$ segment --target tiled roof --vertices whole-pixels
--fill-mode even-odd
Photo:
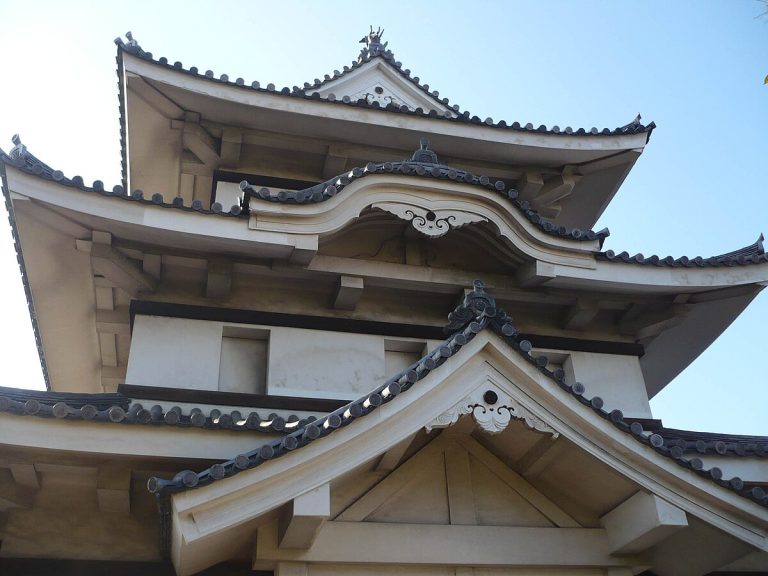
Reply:
[[[0,411],[17,415],[34,416],[67,420],[79,420],[110,423],[164,425],[185,428],[218,429],[278,433],[287,433],[312,423],[316,417],[299,418],[296,414],[283,417],[273,413],[265,416],[253,411],[245,414],[238,410],[226,412],[216,409],[193,408],[185,414],[179,406],[166,409],[159,405],[146,407],[121,394],[69,394],[0,387]]]
[[[439,113],[435,110],[425,110],[420,107],[412,110],[405,106],[399,106],[391,103],[383,107],[377,101],[369,102],[364,98],[353,101],[347,95],[340,98],[333,94],[323,98],[316,92],[317,82],[301,88],[297,86],[278,88],[272,83],[263,86],[257,81],[248,83],[241,77],[231,81],[227,74],[216,75],[210,70],[201,73],[197,67],[185,68],[179,60],[172,63],[165,57],[155,59],[152,53],[144,51],[131,36],[128,43],[119,38],[114,39],[118,48],[146,61],[196,77],[239,88],[284,96],[373,109],[378,109],[415,116],[436,118],[445,121],[474,124],[515,131],[541,133],[553,135],[574,135],[611,136],[644,133],[649,137],[656,126],[654,122],[643,125],[639,114],[632,122],[614,129],[606,128],[600,129],[593,127],[589,129],[553,126],[549,128],[545,125],[535,127],[532,123],[523,124],[519,122],[508,123],[503,120],[497,122],[489,117],[484,120],[466,111],[459,114],[454,111]],[[417,78],[408,78],[432,96],[427,85],[419,85]],[[387,59],[403,76],[406,72],[397,66],[398,62]],[[328,76],[327,82],[342,76],[342,71],[332,77]],[[364,58],[386,58],[383,54]],[[118,80],[122,84],[122,76]]]
[[[0,149],[0,163],[6,163],[33,175],[87,192],[147,204],[193,212],[230,217],[244,217],[248,215],[251,199],[276,202],[295,203],[316,203],[330,199],[353,181],[368,175],[388,173],[449,180],[468,184],[491,190],[508,198],[516,208],[522,212],[526,218],[545,233],[564,238],[581,241],[598,239],[601,243],[610,233],[608,229],[598,231],[584,230],[557,225],[545,219],[530,207],[529,203],[518,199],[516,190],[509,188],[500,179],[494,182],[488,177],[438,164],[434,152],[423,148],[415,152],[411,161],[376,163],[369,163],[363,168],[355,168],[349,172],[303,190],[293,191],[282,191],[273,195],[266,187],[257,190],[244,181],[240,186],[245,193],[243,205],[233,205],[227,212],[218,201],[213,204],[211,209],[205,209],[201,201],[197,200],[186,206],[182,197],[176,197],[168,203],[162,194],[156,193],[148,199],[140,189],[127,194],[122,185],[116,185],[109,191],[99,179],[88,187],[80,176],[66,177],[62,171],[54,169],[30,153],[17,136],[14,136],[15,147],[7,154]],[[429,153],[435,162],[425,162],[425,153]]]
[[[741,249],[720,255],[706,258],[700,256],[692,257],[681,256],[677,258],[670,256],[663,257],[652,255],[647,257],[640,253],[630,256],[628,252],[624,251],[618,254],[611,250],[594,254],[598,260],[662,267],[687,268],[717,267],[768,263],[768,256],[765,252],[763,245],[764,237],[761,233],[757,241]]]
[[[147,204],[193,212],[231,217],[245,216],[242,209],[239,205],[234,205],[226,212],[220,203],[214,203],[210,209],[204,208],[202,202],[198,200],[193,201],[190,205],[185,205],[183,198],[178,196],[167,202],[162,194],[154,193],[149,199],[142,190],[137,190],[127,193],[122,185],[116,185],[111,190],[106,188],[101,180],[94,181],[90,186],[86,185],[81,176],[66,177],[62,171],[54,169],[31,154],[21,142],[17,134],[14,138],[15,147],[7,154],[0,148],[0,164],[7,164],[15,167],[25,172],[65,186],[75,188],[87,192]]]
[[[532,209],[529,202],[519,200],[517,190],[510,188],[501,180],[492,181],[488,176],[474,174],[467,171],[440,164],[435,153],[427,148],[429,142],[423,138],[420,149],[415,152],[411,160],[378,163],[370,162],[364,167],[356,167],[346,173],[306,189],[294,191],[281,191],[274,195],[268,188],[255,189],[246,181],[240,182],[240,188],[245,193],[244,206],[249,208],[251,199],[266,201],[297,204],[318,203],[331,199],[354,181],[373,174],[396,174],[448,180],[471,185],[486,189],[505,197],[530,221],[545,233],[574,240],[604,240],[610,233],[607,228],[600,231],[585,230],[557,225],[542,217],[539,213]]]
[[[763,458],[768,457],[768,437],[745,435],[733,435],[717,433],[683,430],[660,426],[652,428],[652,432],[663,438],[665,447],[675,454],[686,453],[697,453],[703,455],[758,457]]]
[[[511,319],[484,290],[483,282],[475,281],[473,292],[466,295],[462,305],[451,313],[446,330],[452,334],[428,354],[366,395],[288,434],[279,440],[269,442],[253,450],[199,472],[188,470],[181,471],[170,480],[153,477],[147,482],[150,492],[166,496],[170,493],[206,485],[260,465],[319,440],[339,429],[372,412],[398,395],[406,392],[452,356],[482,331],[489,328],[503,338],[510,347],[566,392],[623,432],[686,468],[720,485],[768,508],[768,496],[761,486],[747,487],[740,477],[724,478],[722,469],[715,467],[706,469],[701,458],[687,458],[682,449],[667,446],[661,434],[645,430],[642,423],[624,418],[623,413],[617,409],[607,411],[600,396],[586,397],[586,387],[581,383],[569,384],[565,382],[565,372],[559,368],[554,370],[547,369],[548,358],[530,353],[533,347],[531,342],[520,337]],[[167,505],[161,502],[161,514]]]

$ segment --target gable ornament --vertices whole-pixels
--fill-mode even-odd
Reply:
[[[485,431],[491,434],[497,434],[505,430],[512,419],[521,420],[531,429],[550,434],[555,438],[559,436],[558,432],[516,400],[488,381],[485,386],[478,387],[475,391],[431,421],[424,427],[428,433],[437,428],[447,428],[456,423],[461,416],[471,414],[476,423]]]
[[[430,238],[437,238],[442,236],[452,229],[456,229],[469,224],[487,222],[487,218],[477,214],[461,210],[443,209],[431,210],[412,204],[400,202],[380,202],[372,205],[373,208],[381,209],[394,215],[403,220],[410,221],[414,229]]]

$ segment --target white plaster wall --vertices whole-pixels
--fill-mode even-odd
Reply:
[[[221,350],[222,324],[218,322],[210,322],[184,319],[137,315],[134,319],[134,324],[126,378],[126,384],[182,388],[197,390],[218,390],[219,366]]]
[[[619,409],[628,417],[652,418],[643,376],[638,357],[582,352],[570,352],[563,365],[568,383],[579,381],[586,387],[585,397],[600,396],[604,401],[604,408],[608,410]]]
[[[272,328],[270,340],[270,363],[268,377],[268,393],[278,395],[326,397],[345,399],[355,398],[369,391],[384,379],[384,339],[380,336],[287,328]]]
[[[403,339],[404,350],[391,351],[393,339],[376,335],[356,334],[295,328],[246,325],[210,321],[138,315],[134,318],[134,325],[126,378],[126,384],[205,390],[217,390],[256,393],[289,396],[343,399],[354,399],[368,392],[389,377],[400,371],[423,353],[425,342]],[[437,341],[427,341],[426,348],[431,349],[438,345]],[[232,342],[242,344],[233,349]],[[262,382],[266,372],[266,387]]]

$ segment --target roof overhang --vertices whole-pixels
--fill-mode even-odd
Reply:
[[[554,221],[565,226],[588,228],[595,223],[640,155],[648,140],[648,131],[573,133],[518,129],[423,114],[408,114],[342,102],[305,97],[225,82],[163,64],[119,50],[122,74],[119,79],[124,100],[120,105],[127,111],[121,118],[124,132],[135,98],[143,99],[169,120],[181,120],[187,112],[198,113],[204,121],[223,127],[235,127],[265,134],[289,135],[302,140],[300,147],[315,146],[323,153],[330,144],[339,143],[358,151],[354,155],[364,161],[395,160],[410,152],[421,136],[429,135],[433,147],[445,161],[457,166],[468,165],[494,166],[515,178],[530,170],[556,175],[566,168],[577,172],[580,178],[562,201]],[[128,157],[143,157],[155,141],[155,134],[127,134]]]

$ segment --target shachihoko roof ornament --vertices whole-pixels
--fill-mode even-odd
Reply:
[[[370,30],[368,34],[361,39],[359,43],[364,43],[365,47],[361,49],[360,55],[357,61],[362,61],[368,57],[376,56],[389,51],[387,51],[388,41],[382,44],[381,39],[385,31],[379,27],[376,31],[373,30],[373,26],[370,26]]]

